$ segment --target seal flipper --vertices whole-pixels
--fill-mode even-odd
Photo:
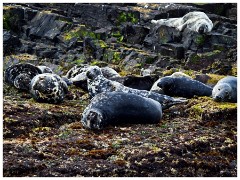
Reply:
[[[188,101],[186,98],[174,98],[170,96],[159,94],[152,92],[150,92],[148,96],[148,98],[150,98],[157,101],[162,105],[162,109],[164,110],[167,109],[172,106],[178,104],[184,103]]]

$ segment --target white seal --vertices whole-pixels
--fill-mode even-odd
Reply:
[[[190,12],[180,18],[174,18],[155,20],[151,20],[151,23],[155,24],[164,25],[171,27],[175,27],[176,28],[180,31],[182,31],[186,28],[187,28],[193,31],[197,32],[201,34],[211,32],[212,28],[213,28],[213,24],[212,22],[205,13],[196,11],[192,12]]]

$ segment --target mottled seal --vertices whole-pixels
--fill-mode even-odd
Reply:
[[[20,64],[15,64],[9,67],[5,70],[4,76],[5,82],[16,87],[18,89],[28,91],[29,89],[30,83],[33,77],[37,75],[42,73],[40,69],[34,65],[29,63],[18,63]]]
[[[214,87],[212,91],[212,97],[215,101],[226,102],[230,102],[237,103],[237,77],[232,76],[228,76],[224,78],[218,81],[218,82]]]
[[[45,74],[40,74],[35,76],[31,81],[30,88],[30,93],[35,100],[39,102],[54,103],[58,103],[62,102],[65,96],[68,92],[68,87],[66,83],[62,80],[60,76],[56,75],[57,74],[43,73]]]
[[[94,66],[90,67],[86,74],[88,79],[87,81],[88,85],[88,90],[90,98],[91,98],[100,93],[105,92],[114,92],[112,91],[122,92],[139,95],[143,97],[145,97],[153,99],[157,101],[162,105],[162,109],[165,109],[170,107],[173,105],[181,103],[186,102],[186,99],[182,98],[175,98],[168,96],[160,94],[155,93],[150,91],[142,90],[135,89],[127,87],[120,83],[115,81],[110,80],[104,77],[99,67],[97,66]]]
[[[155,24],[164,25],[171,27],[175,27],[176,28],[180,31],[182,31],[186,28],[190,29],[191,31],[195,31],[201,34],[211,32],[211,31],[213,27],[213,23],[212,22],[205,13],[197,11],[193,11],[195,12],[190,12],[180,18],[174,18],[155,20],[151,20],[151,23]]]
[[[200,82],[189,78],[183,77],[173,77],[167,76],[162,78],[161,78],[157,85],[163,90],[164,94],[171,96],[176,96],[188,98],[191,98],[196,95],[197,96],[211,96],[212,92],[212,87],[211,87]]]
[[[68,85],[73,84],[78,87],[82,88],[83,90],[87,91],[87,81],[86,72],[91,66],[87,64],[83,64],[81,65],[76,65],[69,70],[66,75],[62,77]],[[104,76],[104,77],[109,78],[117,78],[121,76],[115,71],[115,70],[111,68],[106,66],[107,67],[102,67],[101,70]]]
[[[161,80],[161,78],[159,78],[153,85],[150,90],[150,91],[155,92],[160,94],[164,94],[164,91],[157,85]],[[192,79],[191,77],[186,74],[182,72],[175,72],[171,75],[169,76],[172,77],[184,77]]]
[[[42,65],[41,66],[37,66],[41,71],[43,73],[53,73],[52,69],[46,66]]]
[[[149,98],[145,98],[138,95],[120,92],[105,92],[96,95],[91,101],[90,103],[83,112],[81,121],[84,127],[90,129],[95,130],[99,130],[109,125],[114,125],[126,123],[134,124],[154,124],[158,123],[162,117],[162,111],[161,104],[158,102]]]

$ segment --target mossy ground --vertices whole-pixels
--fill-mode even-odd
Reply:
[[[230,103],[217,103],[206,97],[190,99],[188,103],[172,107],[164,112],[163,118],[159,124],[152,125],[134,124],[136,125],[127,124],[119,126],[110,126],[103,130],[99,131],[92,131],[84,129],[80,121],[82,112],[89,102],[86,92],[72,86],[71,92],[63,103],[58,105],[42,103],[38,103],[22,92],[14,92],[8,91],[4,96],[3,133],[4,137],[3,144],[4,165],[3,170],[4,176],[139,176],[236,176],[236,155],[237,147],[236,143],[237,131],[237,127],[236,110],[236,104]],[[223,116],[221,120],[217,120],[210,114],[223,111],[226,113],[231,113],[232,119],[227,116]],[[200,118],[204,110],[204,115],[209,115],[209,119]],[[9,87],[4,84],[5,92]]]

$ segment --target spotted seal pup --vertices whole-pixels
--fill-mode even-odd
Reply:
[[[104,93],[97,94],[91,101],[82,114],[81,122],[85,128],[93,130],[99,130],[104,128],[109,125],[116,125],[125,123],[136,124],[154,124],[159,123],[162,117],[162,111],[161,104],[157,101],[134,94],[127,93],[121,92],[102,92]]]
[[[45,74],[40,74],[35,76],[31,81],[30,88],[30,93],[35,100],[39,102],[54,103],[58,103],[62,102],[65,96],[68,92],[68,87],[65,81],[62,80],[61,77],[55,74],[47,73],[43,73]]]
[[[195,12],[190,12],[183,16],[183,17],[178,18],[174,18],[155,20],[151,20],[151,23],[155,24],[164,25],[171,27],[175,27],[176,28],[180,31],[182,31],[186,28],[191,29],[189,30],[197,32],[201,34],[211,32],[212,28],[213,28],[213,24],[212,22],[204,12],[194,11]]]
[[[230,102],[237,103],[237,77],[232,76],[228,76],[224,78],[218,81],[218,82],[214,87],[212,91],[212,96],[213,100],[220,102]]]
[[[28,91],[30,86],[30,83],[33,77],[37,75],[42,73],[40,69],[34,65],[30,63],[18,63],[20,64],[15,64],[9,67],[5,70],[4,77],[5,82],[11,85],[16,87],[16,88],[21,90]]]
[[[94,66],[90,67],[86,74],[88,79],[87,78],[89,96],[91,98],[100,93],[105,92],[111,92],[113,91],[122,92],[134,94],[153,99],[157,101],[162,105],[162,109],[166,109],[176,104],[182,103],[188,101],[184,98],[175,98],[145,90],[140,90],[127,87],[120,83],[115,81],[110,80],[104,77],[99,67],[97,66]]]

